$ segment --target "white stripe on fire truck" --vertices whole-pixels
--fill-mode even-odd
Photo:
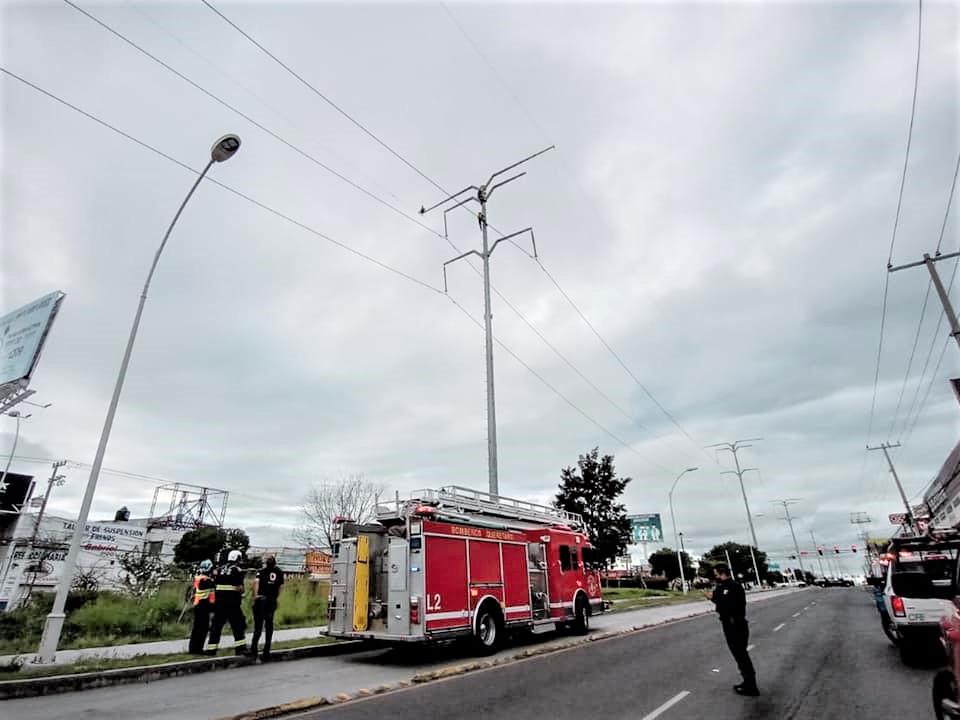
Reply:
[[[427,621],[438,620],[446,620],[466,618],[470,616],[469,611],[464,610],[462,611],[456,611],[436,613],[429,613],[425,616]]]
[[[522,606],[510,606],[505,609],[506,613],[508,614],[520,612],[529,612],[531,608],[530,605],[524,605]]]
[[[573,608],[573,601],[568,602],[556,603],[551,603],[550,606],[551,609],[564,608]]]

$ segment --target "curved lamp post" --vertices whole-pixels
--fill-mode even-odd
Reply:
[[[681,477],[687,473],[698,470],[698,467],[692,467],[686,469],[678,475],[671,488],[668,494],[669,504],[675,539],[674,545],[677,550],[677,556],[680,573],[682,591],[686,594],[686,583],[682,557],[682,552],[679,548],[678,532],[675,518],[672,499],[674,491]]]
[[[80,547],[119,400],[151,281],[162,253],[174,227],[191,197],[214,163],[224,162],[232,157],[239,149],[241,142],[237,135],[228,134],[217,140],[211,148],[210,159],[190,189],[173,218],[157,250],[145,282],[118,375],[78,517],[71,540],[62,575],[58,582],[53,608],[47,617],[35,663],[50,663],[54,661],[65,617],[64,607],[71,584]]]

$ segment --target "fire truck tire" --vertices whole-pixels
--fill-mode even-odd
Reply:
[[[504,626],[500,610],[496,603],[489,601],[483,604],[478,613],[474,635],[474,641],[479,654],[487,655],[495,653],[501,646],[504,633]]]
[[[584,600],[582,594],[578,599],[576,605],[574,619],[570,627],[575,634],[582,635],[588,634],[590,622],[590,612],[588,603]]]

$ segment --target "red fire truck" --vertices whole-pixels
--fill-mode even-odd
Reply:
[[[591,614],[603,611],[599,574],[591,565],[591,547],[578,514],[459,487],[449,487],[438,490],[424,490],[377,508],[377,522],[362,525],[346,520],[337,523],[328,612],[328,635],[341,638],[363,638],[395,642],[443,640],[458,637],[473,637],[481,652],[495,652],[507,632],[551,623],[581,633],[588,632]]]

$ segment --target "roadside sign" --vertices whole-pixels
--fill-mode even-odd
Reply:
[[[631,522],[632,536],[632,540],[634,544],[652,543],[660,543],[663,539],[661,517],[659,513],[652,513],[648,514],[640,514],[627,516]]]
[[[0,317],[0,386],[28,381],[35,368],[49,330],[65,296],[62,292],[56,291],[46,295],[31,303]]]

